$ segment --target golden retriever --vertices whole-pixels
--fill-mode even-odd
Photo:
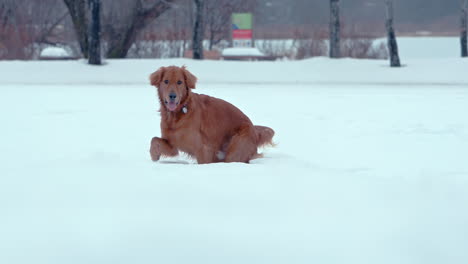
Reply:
[[[184,67],[169,66],[160,68],[150,75],[150,83],[157,88],[160,105],[162,138],[155,137],[151,139],[150,153],[153,161],[158,161],[161,156],[177,156],[180,150],[195,158],[199,164],[219,162],[247,162],[260,156],[257,152],[257,148],[264,145],[273,145],[272,140],[274,132],[271,128],[260,126],[255,126],[247,116],[232,104],[220,99],[192,92],[195,87],[197,78]]]

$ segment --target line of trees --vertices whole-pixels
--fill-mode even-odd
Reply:
[[[340,0],[330,0],[330,14],[329,37],[330,37],[329,44],[330,42],[329,54],[330,58],[340,58],[341,56],[340,31]],[[385,0],[386,17],[385,26],[386,24],[387,38],[387,47],[389,52],[390,64],[391,67],[401,67],[400,61],[397,42],[393,22],[394,18],[393,11],[393,0]]]
[[[43,0],[39,1],[23,0],[1,0],[0,5],[0,59],[27,59],[35,56],[37,50],[45,45],[60,45],[69,46],[78,54],[98,64],[101,56],[108,58],[123,58],[136,55],[139,51],[146,52],[152,48],[164,50],[174,50],[169,56],[183,56],[186,50],[192,48],[194,58],[203,59],[203,44],[209,51],[217,45],[222,46],[228,43],[230,32],[230,17],[232,12],[255,12],[256,28],[264,28],[265,24],[285,23],[280,32],[276,25],[272,34],[262,36],[268,38],[275,37],[275,34],[293,34],[295,43],[307,43],[306,38],[329,38],[329,57],[336,58],[351,55],[345,50],[354,48],[347,40],[349,25],[344,23],[339,16],[348,16],[353,4],[347,1],[329,0],[330,13],[328,30],[304,27],[301,32],[291,33],[291,27],[288,23],[288,19],[292,21],[300,18],[299,11],[305,11],[305,6],[325,8],[323,2],[306,0],[292,0],[296,4],[291,6],[289,1],[275,0]],[[393,20],[393,2],[395,1],[395,12],[400,19],[402,0],[358,0],[363,3],[378,3],[387,9],[386,25],[391,66],[399,65],[398,51]],[[460,30],[461,56],[468,56],[467,45],[467,0],[459,0],[461,7]],[[305,51],[308,47],[318,50],[323,50],[323,43],[315,43],[311,42],[303,46],[300,52],[305,55],[319,53]],[[357,36],[367,29],[357,28]],[[304,34],[308,29],[311,34]],[[431,0],[428,4],[439,0]],[[159,53],[153,53],[156,58]]]
[[[171,7],[171,4],[176,0],[151,1],[138,0],[134,1],[128,1],[124,2],[122,7],[122,2],[116,4],[108,1],[109,13],[103,18],[102,33],[106,37],[107,49],[106,58],[125,58],[132,45],[135,41],[137,36],[143,29]],[[84,57],[88,57],[90,45],[90,33],[89,29],[90,18],[85,0],[63,0],[69,11],[80,47],[80,49]],[[98,24],[101,16],[99,11],[92,16],[95,25]],[[90,0],[93,6],[100,6],[100,1]],[[118,12],[122,12],[123,7],[127,14],[114,15]],[[96,36],[96,31],[92,33]],[[93,49],[98,49],[94,46]]]
[[[387,47],[389,52],[390,66],[393,67],[400,67],[401,65],[398,50],[398,46],[396,38],[396,34],[394,28],[394,13],[393,0],[384,0],[386,12],[386,20],[385,24],[387,32]],[[329,56],[332,58],[337,58],[341,57],[340,51],[341,47],[340,42],[340,17],[339,8],[340,0],[330,0],[330,22],[329,29],[330,45]],[[461,57],[468,57],[468,0],[460,0],[460,8],[461,12],[460,21],[460,33]]]
[[[97,50],[99,45],[91,47],[91,40],[96,41],[101,34],[106,39],[106,58],[125,58],[136,39],[144,30],[158,18],[171,8],[175,7],[180,9],[180,6],[185,5],[190,9],[190,20],[189,24],[193,24],[192,41],[193,58],[198,59],[203,59],[203,40],[208,32],[210,50],[217,43],[224,38],[229,29],[230,23],[230,14],[234,11],[234,7],[249,0],[189,0],[189,2],[182,0],[137,0],[133,1],[125,0],[115,1],[107,0],[103,0],[108,10],[102,17],[103,23],[98,32],[96,27],[88,24],[96,25],[100,23],[93,20],[100,19],[96,17],[99,12],[90,17],[87,8],[86,1],[100,6],[100,0],[63,0],[69,11],[80,47],[81,52],[86,59]]]
[[[46,45],[52,45],[60,41],[60,35],[67,35],[67,33],[61,34],[63,24],[67,22],[68,12],[64,6],[58,6],[55,8],[51,8],[58,0],[43,0],[39,1],[17,0],[0,0],[0,59],[28,59],[34,56],[36,51],[35,47],[38,43]]]

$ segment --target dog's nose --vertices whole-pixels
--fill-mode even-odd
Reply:
[[[177,95],[173,92],[172,91],[169,95],[170,100],[174,101],[177,97]]]

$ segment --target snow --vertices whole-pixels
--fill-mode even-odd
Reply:
[[[397,39],[399,48],[399,52],[403,61],[410,59],[412,60],[417,59],[431,59],[438,58],[436,59],[460,58],[460,41],[459,37],[444,37],[422,36],[420,37],[398,37]],[[263,50],[280,54],[297,54],[298,45],[297,40],[291,39],[258,39],[254,42],[256,46]],[[374,40],[373,46],[377,48],[382,44],[386,45],[386,38],[378,38]],[[325,40],[325,45],[328,45],[328,39]]]
[[[397,41],[399,46],[399,51],[401,58],[406,59],[416,59],[439,58],[437,59],[446,58],[460,58],[460,39],[456,37],[398,37]],[[386,39],[378,39],[375,43],[386,43]]]
[[[58,47],[47,47],[43,49],[40,54],[40,57],[50,57],[57,58],[70,57],[70,55],[64,48]]]
[[[235,61],[193,61],[189,59],[169,59],[159,60],[143,59],[111,60],[106,67],[90,67],[82,60],[75,63],[60,61],[52,63],[43,61],[23,62],[25,61],[0,62],[0,68],[9,74],[0,74],[0,83],[4,84],[53,85],[61,84],[74,85],[87,85],[91,84],[108,85],[145,85],[151,72],[161,66],[174,65],[187,65],[195,75],[199,77],[200,83],[221,84],[229,83],[234,84],[247,84],[326,85],[330,84],[341,85],[392,85],[396,86],[415,85],[454,85],[465,86],[468,82],[468,73],[466,75],[467,61],[456,58],[426,59],[408,59],[402,58],[403,68],[397,69],[389,69],[387,60],[358,60],[348,59],[330,60],[326,58],[316,58],[307,60],[284,62],[252,62],[248,63]],[[335,72],[341,73],[337,78]]]
[[[468,259],[468,163],[468,89],[467,60],[452,58],[402,58],[407,67],[390,69],[385,61],[317,58],[303,61],[251,62],[172,60],[108,60],[104,67],[91,67],[80,61],[0,62],[0,263],[266,263],[435,263],[466,263]],[[148,85],[148,75],[159,66],[186,65],[200,80],[196,91],[225,99],[241,109],[257,124],[274,128],[276,147],[263,150],[265,157],[248,164],[219,164],[199,165],[184,156],[151,163],[148,151],[151,137],[160,135],[158,106],[155,89]]]
[[[265,56],[264,54],[260,52],[257,48],[243,48],[237,47],[239,48],[229,48],[223,49],[222,54],[222,56]]]

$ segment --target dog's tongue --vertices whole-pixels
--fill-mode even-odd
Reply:
[[[169,102],[167,105],[167,106],[170,111],[174,111],[177,107],[177,104],[174,102]]]

